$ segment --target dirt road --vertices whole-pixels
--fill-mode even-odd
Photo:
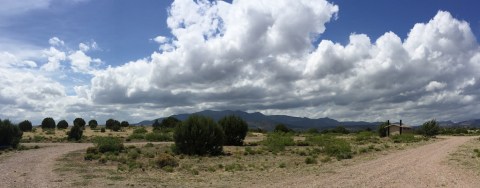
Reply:
[[[42,146],[42,148],[23,151],[16,153],[0,161],[0,167],[1,171],[0,176],[1,187],[9,188],[52,187],[64,187],[60,181],[55,181],[59,178],[53,171],[56,160],[66,153],[73,151],[85,149],[93,144],[77,143],[56,143],[54,144],[33,144],[36,145]]]
[[[457,148],[474,137],[448,137],[447,139],[427,145],[412,149],[393,153],[370,161],[336,170],[334,173],[323,174],[319,176],[314,175],[306,177],[295,177],[273,185],[269,185],[266,187],[400,187],[404,188],[413,187],[460,187],[464,188],[471,187],[480,187],[480,177],[474,175],[463,170],[446,164],[449,153],[456,151]]]

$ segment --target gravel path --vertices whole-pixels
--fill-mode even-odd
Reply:
[[[26,144],[29,145],[38,145],[43,147],[39,149],[33,149],[14,153],[0,161],[0,167],[1,171],[0,176],[1,187],[15,188],[46,187],[65,187],[61,181],[56,181],[60,178],[53,172],[56,160],[63,155],[73,151],[85,149],[93,144],[85,143],[66,143],[44,144],[37,143],[39,144]]]
[[[412,149],[393,153],[373,160],[336,170],[334,173],[324,174],[317,176],[314,175],[306,177],[293,177],[277,184],[267,186],[270,187],[400,187],[404,188],[413,187],[460,187],[464,188],[473,187],[480,187],[480,177],[468,172],[446,164],[449,153],[455,152],[459,146],[476,137],[448,137],[444,140]]]

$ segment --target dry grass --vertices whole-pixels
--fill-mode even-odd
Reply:
[[[477,139],[473,139],[465,144],[459,147],[459,149],[455,152],[450,154],[450,158],[449,159],[448,164],[468,170],[480,176],[480,141],[478,137]]]
[[[71,128],[73,126],[69,126],[67,129],[43,130],[38,126],[34,132],[24,132],[22,138],[22,142],[26,143],[31,142],[48,142],[46,143],[55,142],[66,142],[67,133]],[[98,136],[109,136],[122,138],[126,138],[131,135],[133,131],[136,127],[132,127],[122,128],[122,131],[116,132],[107,129],[105,132],[101,132],[101,127],[97,127],[97,128],[93,130],[88,127],[86,127],[83,133],[83,141],[89,142],[91,138]],[[144,127],[150,132],[152,132],[153,127]]]
[[[275,183],[289,177],[300,177],[313,174],[335,173],[336,169],[373,159],[396,151],[415,147],[436,141],[435,140],[423,141],[415,143],[394,143],[388,139],[380,139],[375,143],[357,144],[352,136],[341,136],[352,143],[354,158],[338,161],[334,158],[318,152],[318,147],[312,146],[288,146],[285,151],[274,154],[265,150],[262,146],[223,147],[227,155],[212,157],[205,157],[176,155],[175,158],[179,161],[179,166],[171,169],[160,169],[151,164],[153,159],[144,153],[162,153],[170,149],[169,144],[155,145],[151,147],[141,147],[141,155],[136,159],[136,163],[141,163],[140,167],[130,167],[124,163],[108,161],[104,164],[98,160],[86,161],[83,158],[85,151],[79,151],[65,156],[59,163],[58,173],[73,186],[89,186],[94,185],[100,187],[104,186],[127,187],[131,186],[150,187],[247,187],[263,184],[267,182]],[[248,136],[246,141],[250,143],[263,140],[266,135],[254,133]],[[316,163],[306,164],[306,158],[314,159]],[[367,148],[367,152],[359,152],[363,148]],[[301,136],[295,140],[305,140]]]

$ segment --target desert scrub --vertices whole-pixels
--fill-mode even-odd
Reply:
[[[187,120],[180,125],[176,126],[174,134],[175,148],[175,152],[183,154],[192,155],[219,155],[223,153],[224,133],[221,127],[212,119],[204,116],[196,115],[191,115]]]
[[[155,162],[156,166],[163,169],[163,168],[168,167],[177,167],[178,165],[178,161],[175,157],[170,154],[166,153],[160,153],[155,160]]]
[[[352,158],[352,150],[350,145],[347,141],[343,139],[335,138],[334,136],[328,135],[319,135],[317,136],[310,136],[306,138],[306,141],[314,145],[320,146],[322,149],[321,151],[330,156],[335,157],[339,160]]]
[[[422,140],[420,138],[416,138],[413,134],[399,134],[397,135],[391,136],[390,139],[395,143],[409,143],[418,142]]]
[[[288,133],[279,132],[276,132],[268,134],[266,140],[263,141],[263,144],[268,151],[275,153],[282,151],[284,151],[286,146],[291,146],[295,145],[295,143],[292,135]]]
[[[359,132],[355,137],[355,141],[360,144],[371,143],[377,143],[379,142],[379,138],[372,132],[366,131],[362,131],[364,132]]]
[[[145,135],[145,140],[150,141],[156,142],[165,141],[172,141],[173,139],[171,135],[167,133],[159,132],[152,132]]]
[[[124,146],[122,142],[119,138],[109,137],[97,137],[93,139],[93,143],[100,153],[113,152],[119,152],[123,150],[124,148]]]
[[[317,164],[317,160],[315,158],[311,157],[307,157],[306,159],[305,157],[305,163],[308,164]]]

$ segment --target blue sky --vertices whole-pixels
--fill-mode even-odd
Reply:
[[[211,109],[257,111],[269,114],[282,114],[317,118],[326,116],[342,120],[380,121],[386,119],[402,119],[417,123],[433,118],[456,121],[477,118],[480,113],[480,77],[476,74],[480,67],[480,54],[478,42],[480,35],[480,20],[479,3],[473,0],[377,1],[318,0],[306,1],[222,1],[158,0],[129,1],[125,0],[74,0],[70,1],[52,0],[3,0],[0,12],[0,85],[0,118],[9,118],[18,121],[25,119],[38,121],[47,116],[69,120],[79,116],[101,120],[120,117],[133,122],[181,113]]]

